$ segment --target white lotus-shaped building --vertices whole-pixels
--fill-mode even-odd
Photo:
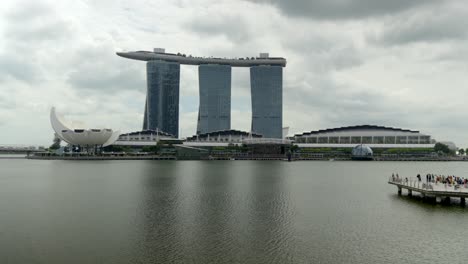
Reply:
[[[72,145],[87,146],[99,145],[104,147],[113,144],[118,138],[120,134],[120,131],[114,131],[111,129],[104,128],[100,129],[91,129],[77,128],[67,124],[56,112],[55,107],[52,107],[50,114],[50,118],[52,127],[59,138],[68,143]]]

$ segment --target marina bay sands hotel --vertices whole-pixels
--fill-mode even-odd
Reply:
[[[252,110],[252,116],[251,131],[267,138],[282,138],[282,68],[286,66],[286,59],[278,57],[271,57],[266,53],[260,53],[259,57],[233,59],[206,57],[194,57],[190,55],[166,53],[164,49],[156,48],[152,51],[116,52],[119,56],[130,59],[146,61],[147,79],[147,95],[143,125],[143,129],[159,130],[178,136],[179,124],[179,104],[180,64],[199,66],[199,106],[197,134],[200,134],[231,129],[231,77],[232,67],[250,67],[250,75]]]

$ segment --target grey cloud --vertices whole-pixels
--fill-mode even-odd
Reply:
[[[0,82],[5,80],[11,78],[29,83],[32,83],[39,78],[40,74],[40,69],[34,65],[29,61],[16,54],[0,54]]]
[[[3,109],[9,109],[14,107],[15,105],[16,104],[12,101],[7,99],[8,98],[2,97],[0,94],[0,108]]]
[[[67,82],[74,88],[80,90],[88,90],[89,92],[98,93],[104,92],[106,93],[121,90],[133,90],[142,91],[146,88],[144,72],[145,72],[145,63],[126,60],[116,56],[111,48],[102,46],[96,47],[84,47],[80,50],[76,52],[73,70],[68,74]]]
[[[23,21],[24,19],[28,19],[46,16],[52,12],[52,9],[47,5],[43,2],[39,1],[28,2],[24,1],[18,1],[18,3],[15,9],[11,9],[14,11],[9,13],[8,12],[7,18],[8,16],[8,20],[12,21],[19,22]]]
[[[448,40],[462,40],[467,38],[468,34],[468,30],[466,26],[468,22],[468,10],[451,9],[447,7],[441,10],[437,9],[430,10],[429,12],[409,13],[393,19],[384,25],[383,31],[376,39],[379,43],[389,45],[396,45],[423,42],[434,42]]]
[[[71,31],[69,26],[66,22],[59,18],[55,12],[47,5],[39,3],[23,3],[18,4],[22,7],[14,9],[3,18],[4,30],[2,38],[4,41],[4,48],[2,53],[0,53],[0,80],[4,81],[8,78],[12,78],[29,83],[42,79],[42,66],[48,62],[43,59],[52,59],[54,53],[50,53],[46,56],[42,57],[42,49],[58,45],[59,41],[69,37]]]
[[[364,60],[363,52],[357,47],[351,34],[336,34],[332,31],[325,33],[318,28],[324,23],[308,22],[300,28],[309,32],[305,33],[301,30],[284,33],[286,37],[280,39],[282,47],[287,50],[286,53],[290,55],[288,59],[288,68],[294,67],[299,63],[305,64],[306,68],[297,69],[303,71],[303,70],[317,72],[328,72],[331,70],[342,70],[362,64]]]
[[[134,89],[143,90],[145,86],[143,80],[144,64],[140,64],[140,70],[129,62],[117,57],[114,52],[114,47],[108,44],[95,45],[91,44],[71,48],[67,53],[67,57],[56,57],[66,45],[76,40],[72,24],[64,19],[52,8],[44,3],[23,3],[21,8],[16,8],[5,17],[6,27],[3,38],[7,40],[5,51],[0,56],[0,79],[5,80],[9,77],[29,83],[36,82],[53,75],[55,70],[68,77],[67,81],[72,87],[82,91],[87,90],[97,93],[104,91],[108,92],[112,90]],[[61,64],[73,65],[61,68]]]
[[[298,53],[303,52],[303,54],[297,57],[302,60],[307,64],[307,68],[304,70],[318,72],[328,72],[332,70],[342,70],[357,66],[363,63],[362,55],[359,50],[354,47],[351,43],[333,44],[330,41],[330,45],[323,49],[317,48],[316,50],[313,45],[303,45],[302,49],[299,47],[293,47],[289,46],[293,52]],[[290,64],[296,63],[293,60],[289,60]]]
[[[229,14],[213,14],[215,15],[203,16],[198,16],[191,19],[185,24],[190,30],[199,34],[203,36],[224,36],[232,42],[237,43],[246,42],[251,37],[251,33],[249,29],[248,25],[241,16]]]
[[[69,24],[60,17],[53,8],[39,1],[36,2],[20,4],[21,8],[16,8],[5,17],[6,26],[5,35],[5,40],[16,45],[16,47],[25,45],[33,49],[33,46],[44,41],[55,41],[69,37],[72,30]]]
[[[436,55],[431,57],[429,61],[446,63],[444,62],[453,63],[451,62],[466,64],[464,65],[468,65],[468,45],[464,42],[459,42],[461,43],[456,43],[456,45],[450,45],[448,49]],[[453,66],[452,67],[455,65],[447,65],[447,67]]]
[[[44,42],[57,41],[65,39],[70,36],[71,28],[66,24],[61,21],[49,21],[42,23],[37,24],[32,21],[28,23],[23,21],[23,23],[15,24],[10,24],[10,26],[5,34],[6,39],[17,41],[22,44],[26,44],[31,49],[33,49],[35,45],[41,44]]]
[[[398,100],[387,96],[384,91],[356,90],[356,87],[349,87],[335,82],[327,76],[319,76],[314,79],[307,78],[296,84],[285,84],[284,102],[286,115],[289,109],[296,111],[307,113],[311,115],[317,114],[314,123],[307,120],[302,123],[293,124],[299,129],[291,132],[296,133],[329,127],[334,127],[365,124],[370,124],[417,128],[417,125],[407,113],[407,109],[395,106],[399,104]],[[417,109],[411,113],[418,115]]]
[[[88,90],[93,93],[112,92],[116,92],[120,90],[133,90],[142,91],[145,87],[145,82],[141,73],[132,69],[118,70],[113,70],[105,69],[105,65],[104,67],[83,67],[70,73],[68,80],[67,80],[73,88],[81,90]],[[142,73],[144,70],[144,65],[141,68]]]
[[[383,15],[394,14],[420,6],[426,5],[437,2],[437,0],[360,0],[296,0],[292,1],[284,0],[247,0],[252,2],[268,4],[278,7],[283,12],[288,15],[317,19],[328,19],[332,20],[353,19],[357,19]]]

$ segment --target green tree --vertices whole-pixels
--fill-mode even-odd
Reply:
[[[461,154],[462,156],[465,154],[465,150],[462,148],[461,147],[458,151],[460,156]]]
[[[292,153],[293,152],[297,152],[299,150],[299,146],[297,145],[292,145],[290,149]]]
[[[58,136],[57,134],[54,134],[53,144],[49,147],[49,149],[54,150],[56,150],[60,148],[61,140]]]
[[[142,152],[157,153],[159,151],[160,147],[160,146],[155,145],[153,146],[145,146],[142,148]]]
[[[439,143],[436,143],[434,147],[434,151],[435,151],[439,153],[447,154],[451,154],[452,152],[447,145],[446,145],[442,143],[438,142]]]

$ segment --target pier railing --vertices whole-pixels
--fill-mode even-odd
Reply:
[[[455,192],[459,192],[468,193],[468,184],[463,184],[453,183],[451,184],[447,183],[443,183],[439,181],[433,180],[426,181],[424,178],[420,180],[416,177],[398,177],[398,178],[389,176],[389,183],[394,183],[392,184],[415,188],[415,189],[440,191]]]

